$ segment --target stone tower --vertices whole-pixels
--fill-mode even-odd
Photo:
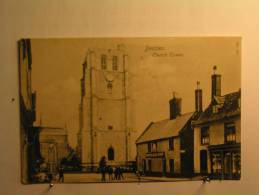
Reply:
[[[127,56],[124,51],[124,50],[118,47],[117,49],[111,49],[105,50],[101,49],[97,49],[87,52],[86,58],[83,64],[83,75],[81,81],[81,100],[79,108],[79,120],[80,127],[78,137],[78,150],[80,154],[83,167],[87,170],[94,171],[98,166],[101,157],[105,156],[108,165],[117,165],[124,166],[130,159],[130,148],[129,144],[131,135],[129,126],[127,91],[127,75],[126,71],[127,63]]]

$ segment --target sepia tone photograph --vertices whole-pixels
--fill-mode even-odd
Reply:
[[[165,182],[203,180],[239,180],[241,176],[241,51],[241,37],[156,37],[154,38],[106,38],[42,39],[23,39],[18,42],[19,67],[21,177],[21,182],[25,184],[42,183],[107,183],[140,182]]]

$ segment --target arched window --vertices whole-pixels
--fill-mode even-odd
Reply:
[[[114,150],[111,146],[108,150],[108,160],[114,160]]]

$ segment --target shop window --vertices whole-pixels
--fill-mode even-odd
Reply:
[[[236,131],[235,124],[233,123],[226,123],[225,126],[225,143],[235,143],[236,141]]]
[[[201,143],[202,145],[206,145],[209,144],[209,126],[204,126],[206,127],[201,127]]]

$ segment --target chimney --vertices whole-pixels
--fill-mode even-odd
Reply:
[[[195,91],[195,111],[198,112],[202,112],[202,89],[199,88],[200,83],[201,82],[197,81],[197,89]]]
[[[214,66],[213,68],[213,72],[214,71],[212,76],[211,77],[212,81],[211,94],[211,98],[212,100],[214,96],[221,96],[221,76],[220,74],[216,74],[217,66]]]
[[[181,103],[182,99],[181,98],[177,98],[176,99],[175,94],[174,92],[173,97],[169,102],[170,108],[170,120],[177,118],[177,116],[180,116],[181,114]]]

